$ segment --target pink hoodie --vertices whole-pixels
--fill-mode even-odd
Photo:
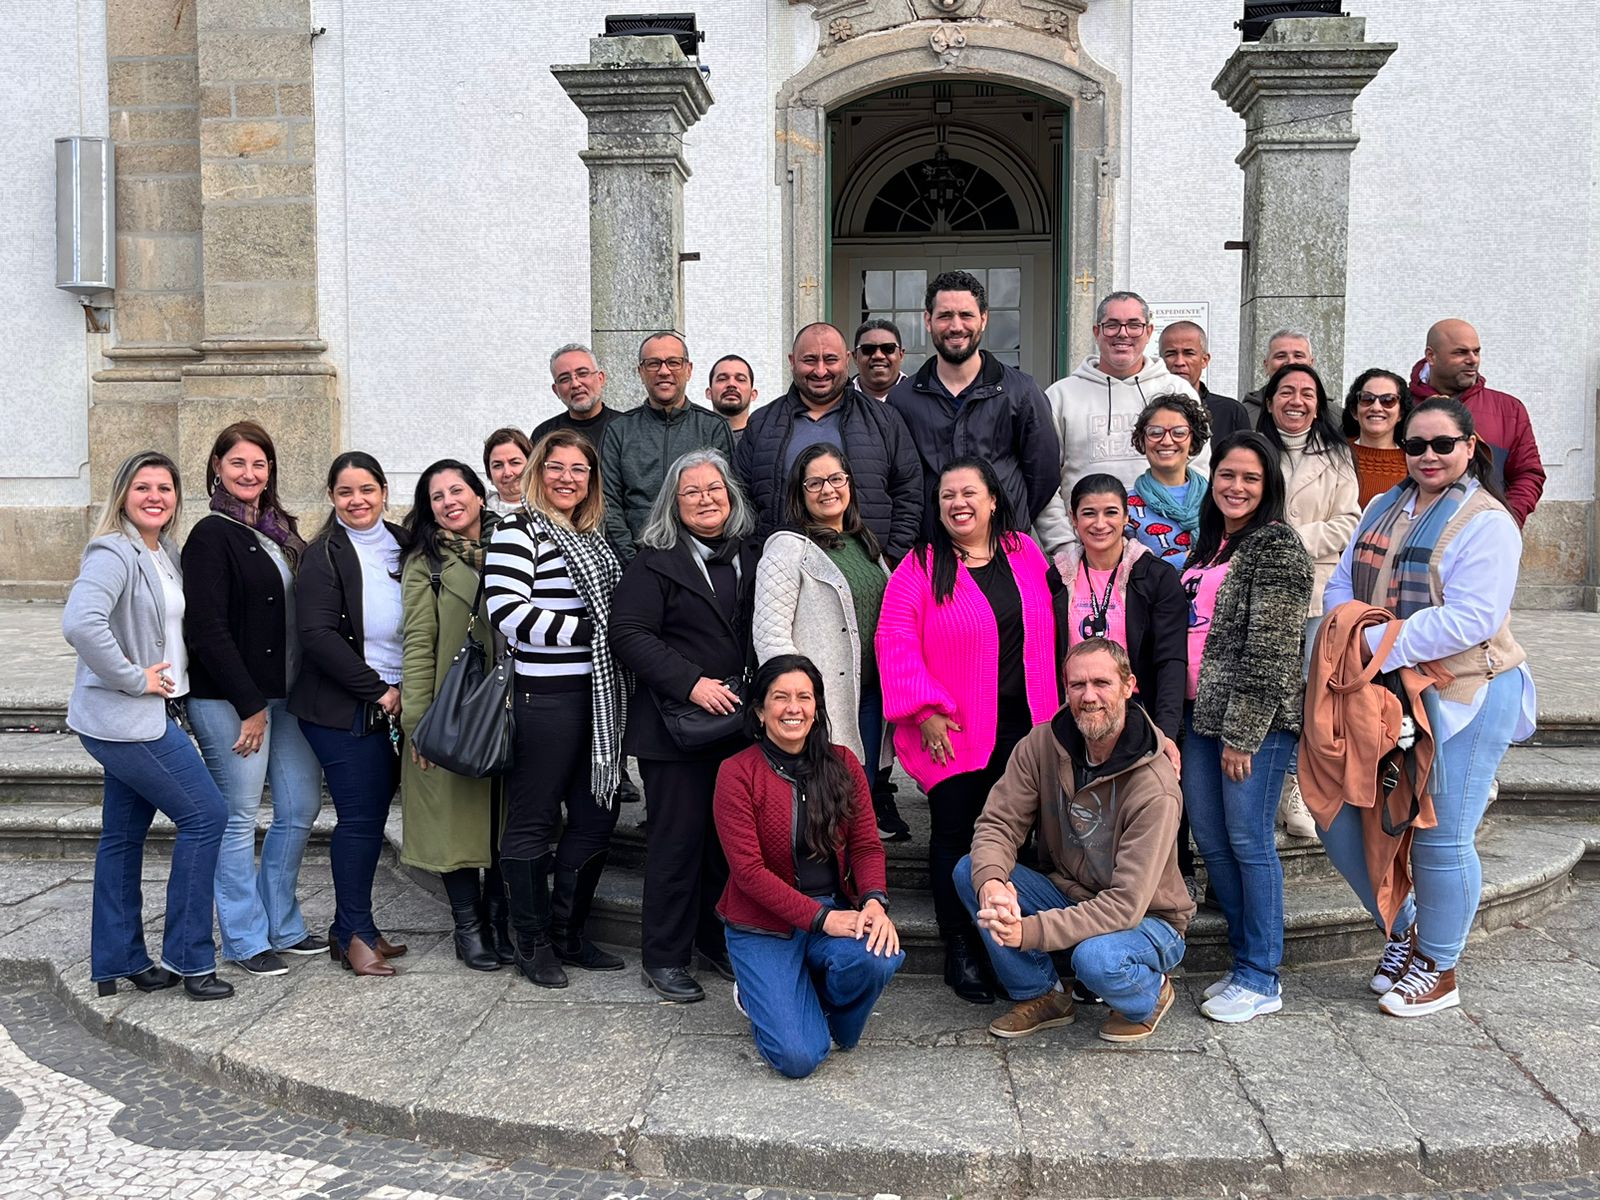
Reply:
[[[894,746],[909,775],[925,790],[949,778],[984,767],[994,751],[998,713],[998,628],[988,600],[965,566],[958,563],[956,584],[951,598],[941,606],[934,603],[930,555],[926,566],[917,551],[903,559],[886,586],[875,639],[886,718],[895,723]],[[1059,707],[1054,656],[1055,638],[1052,599],[1046,580],[1047,560],[1031,538],[1013,533],[1004,548],[1023,602],[1025,674],[1030,711],[1035,723],[1048,721]],[[963,729],[950,731],[953,758],[940,765],[922,747],[919,723],[935,713],[953,717]]]

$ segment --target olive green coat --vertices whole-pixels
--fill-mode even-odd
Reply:
[[[424,771],[414,762],[408,745],[402,759],[403,861],[407,865],[438,873],[460,868],[491,865],[491,797],[494,780],[462,777],[435,765]],[[478,574],[459,556],[446,551],[441,569],[441,586],[437,599],[431,586],[429,566],[423,554],[409,558],[402,571],[403,627],[402,727],[408,740],[430,704],[466,634],[470,609],[478,587]],[[480,637],[486,635],[480,620]]]

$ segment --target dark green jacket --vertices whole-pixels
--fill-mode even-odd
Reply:
[[[647,403],[619,415],[606,429],[601,439],[601,463],[605,510],[605,536],[624,566],[635,556],[635,541],[643,528],[669,467],[676,459],[693,450],[712,449],[721,453],[731,466],[734,442],[725,418],[689,402],[669,416]]]

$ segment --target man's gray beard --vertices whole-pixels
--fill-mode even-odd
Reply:
[[[1081,734],[1089,741],[1098,741],[1118,736],[1125,726],[1125,713],[1119,719],[1108,710],[1099,714],[1104,725],[1091,729],[1082,718],[1075,714],[1073,719]]]

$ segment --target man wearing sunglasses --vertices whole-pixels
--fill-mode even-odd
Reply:
[[[1435,323],[1428,331],[1424,358],[1413,366],[1410,383],[1412,397],[1418,402],[1436,395],[1456,398],[1464,404],[1474,419],[1477,436],[1491,448],[1496,481],[1502,484],[1510,510],[1520,526],[1524,524],[1539,502],[1546,479],[1531,423],[1524,405],[1514,395],[1488,388],[1480,370],[1482,350],[1478,332],[1464,320],[1448,319]]]
[[[905,352],[901,334],[894,322],[881,318],[874,318],[862,323],[855,332],[853,355],[857,370],[853,385],[864,395],[879,402],[885,401],[891,389],[905,377],[902,368]]]

